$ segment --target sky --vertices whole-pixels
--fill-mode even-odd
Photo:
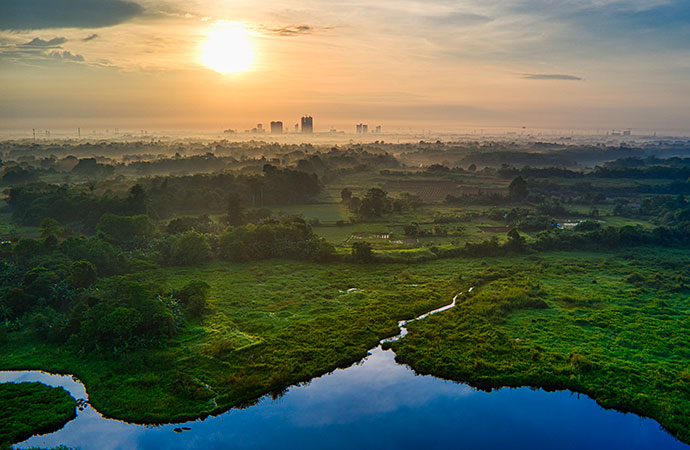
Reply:
[[[290,128],[303,114],[312,114],[316,131],[328,131],[331,127],[353,131],[356,123],[448,131],[480,127],[512,127],[582,129],[622,129],[690,132],[690,0],[387,0],[367,1],[299,0],[0,0],[0,129],[60,128],[93,128],[206,130],[243,129],[281,119]],[[251,65],[238,73],[220,73],[203,59],[203,47],[216,30],[240,30],[251,49]],[[238,60],[237,42],[227,42],[222,58]]]

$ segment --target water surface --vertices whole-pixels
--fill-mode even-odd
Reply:
[[[487,449],[608,449],[616,448],[665,450],[690,448],[664,431],[656,421],[601,408],[588,397],[564,391],[550,393],[529,388],[503,389],[490,393],[477,391],[464,384],[455,383],[428,376],[418,376],[408,366],[396,364],[392,350],[384,351],[379,345],[360,363],[314,379],[310,383],[292,387],[279,399],[263,398],[255,405],[245,409],[233,409],[221,415],[187,423],[155,426],[135,425],[103,417],[84,401],[77,417],[60,430],[51,434],[33,437],[17,446],[21,448],[64,445],[82,449],[184,449],[193,448],[216,449],[379,449],[386,450],[448,448]],[[49,385],[65,387],[77,400],[88,400],[84,386],[75,378],[34,371],[16,372],[0,372],[0,382],[39,381]],[[450,304],[412,320],[418,320],[454,307],[462,294],[457,294]],[[399,321],[401,334],[383,341],[393,341],[405,335],[408,321]]]
[[[284,396],[275,400],[265,396],[258,404],[243,410],[232,410],[219,416],[176,425],[150,426],[134,425],[107,419],[88,406],[61,430],[51,434],[31,438],[17,447],[66,445],[83,449],[185,449],[189,448],[278,449],[416,449],[423,448],[518,449],[690,449],[662,430],[657,422],[634,415],[603,409],[588,397],[564,391],[552,393],[527,388],[503,389],[490,393],[476,391],[468,386],[428,376],[418,376],[406,366],[395,363],[393,351],[385,351],[378,347],[360,364],[322,376],[305,385],[290,388]],[[32,372],[0,372],[0,381],[40,381],[63,386],[77,398],[85,398],[84,386],[70,378]]]

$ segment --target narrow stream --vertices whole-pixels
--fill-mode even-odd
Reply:
[[[384,351],[379,344],[362,362],[314,379],[309,383],[291,387],[283,397],[274,400],[267,396],[251,407],[242,410],[234,409],[218,416],[186,423],[155,426],[130,424],[117,420],[105,418],[88,404],[88,395],[82,383],[75,378],[36,371],[0,371],[0,382],[18,382],[37,381],[53,386],[62,386],[79,400],[82,408],[76,418],[55,433],[33,437],[17,445],[17,448],[65,446],[84,449],[185,449],[189,448],[278,449],[345,449],[349,448],[397,450],[411,448],[534,449],[612,449],[686,449],[690,448],[664,431],[656,421],[601,408],[588,397],[566,391],[548,392],[528,388],[502,389],[489,393],[474,390],[467,385],[415,374],[409,367],[395,363],[393,351]],[[455,306],[459,293],[450,304],[412,320],[419,320]],[[399,339],[407,333],[406,325],[411,321],[400,321],[401,334],[381,342]]]

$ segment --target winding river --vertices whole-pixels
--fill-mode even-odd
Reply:
[[[38,381],[53,386],[62,386],[83,403],[76,418],[54,433],[33,437],[17,445],[18,448],[50,447],[62,444],[79,449],[184,449],[188,448],[221,449],[344,449],[348,448],[396,450],[411,448],[523,449],[686,449],[690,448],[664,431],[655,420],[603,409],[588,397],[566,391],[552,392],[527,388],[505,388],[490,393],[477,391],[464,384],[455,383],[428,376],[417,376],[409,367],[395,363],[393,351],[384,351],[380,345],[359,363],[314,379],[309,383],[292,387],[279,399],[264,397],[255,405],[245,409],[233,409],[221,415],[187,423],[156,426],[136,425],[104,417],[90,406],[84,385],[76,378],[35,371],[0,371],[0,382]],[[455,306],[459,293],[451,304],[413,319],[418,320]],[[406,334],[406,321],[400,321],[401,334],[388,340],[398,339]]]

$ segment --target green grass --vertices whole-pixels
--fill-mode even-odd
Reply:
[[[53,388],[40,383],[2,383],[0,387],[0,448],[9,444],[20,442],[36,434],[43,434],[57,430],[76,416],[76,402],[67,391],[62,388]]]
[[[248,264],[215,264],[194,268],[169,268],[140,273],[131,278],[176,288],[195,278],[211,284],[209,309],[201,321],[193,323],[166,348],[132,351],[116,355],[78,354],[66,347],[59,348],[41,343],[27,333],[11,333],[6,336],[0,362],[2,368],[34,368],[77,375],[86,384],[92,405],[106,415],[136,422],[171,422],[198,417],[220,411],[359,360],[382,338],[397,333],[397,322],[446,304],[461,285],[456,274],[471,268],[462,261],[423,264],[418,266],[388,265],[318,264],[292,261],[270,261]],[[349,288],[358,288],[357,292],[346,293]]]
[[[484,388],[527,385],[561,389],[565,388],[588,394],[604,406],[638,413],[655,419],[686,442],[690,440],[690,344],[690,256],[687,252],[655,249],[637,249],[633,251],[616,253],[555,253],[543,255],[487,260],[486,282],[465,302],[453,310],[410,325],[408,337],[392,345],[399,360],[411,365],[418,372],[466,382]]]

